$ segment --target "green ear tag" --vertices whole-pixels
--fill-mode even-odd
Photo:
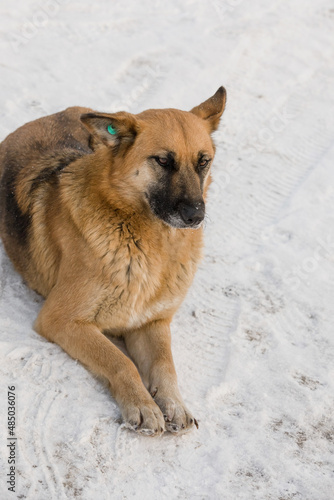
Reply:
[[[107,129],[108,131],[111,135],[115,135],[117,134],[117,130],[111,125],[108,125]]]

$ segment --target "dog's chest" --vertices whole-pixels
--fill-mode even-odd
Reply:
[[[162,318],[171,317],[182,301],[192,281],[200,255],[200,252],[193,248],[192,242],[180,235],[179,240],[171,241],[162,238],[157,241],[145,242],[129,238],[121,241],[110,253],[108,257],[108,263],[104,264],[103,271],[104,290],[95,315],[95,320],[101,329],[119,332],[129,329],[137,328],[145,323]]]

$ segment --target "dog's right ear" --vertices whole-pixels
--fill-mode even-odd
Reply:
[[[139,131],[139,125],[134,115],[126,112],[119,112],[112,114],[97,113],[84,113],[80,118],[82,122],[91,133],[103,143],[107,146],[110,147],[117,153],[121,150],[125,150],[131,145],[132,145]]]

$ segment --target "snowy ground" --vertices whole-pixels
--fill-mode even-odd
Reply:
[[[183,396],[200,422],[199,430],[179,438],[168,434],[159,439],[144,438],[121,428],[119,410],[105,387],[57,346],[46,342],[31,329],[42,301],[24,286],[1,248],[0,304],[1,396],[0,400],[1,436],[7,436],[6,386],[16,385],[18,424],[17,493],[7,492],[6,480],[8,451],[4,438],[0,447],[1,499],[151,499],[160,498],[241,500],[332,500],[334,496],[334,167],[334,49],[333,45],[334,7],[330,0],[255,1],[235,0],[106,1],[50,0],[43,2],[21,0],[0,3],[0,140],[22,123],[76,104],[106,111],[125,109],[135,112],[151,107],[177,107],[187,110],[213,94],[222,83],[228,90],[228,105],[216,140],[218,148],[206,224],[206,255],[192,288],[173,323],[173,349]]]

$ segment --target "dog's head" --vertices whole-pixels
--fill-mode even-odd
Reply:
[[[94,136],[108,148],[108,173],[110,186],[121,188],[117,191],[135,207],[140,206],[150,210],[157,217],[172,227],[181,228],[198,228],[204,219],[205,211],[204,197],[209,183],[209,174],[215,151],[211,133],[216,130],[225,107],[226,91],[221,86],[213,96],[189,112],[172,109],[147,110],[137,115],[121,112],[112,114],[92,113],[82,115],[81,120]]]

